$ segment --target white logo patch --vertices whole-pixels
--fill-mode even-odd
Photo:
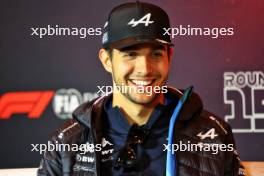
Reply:
[[[76,154],[76,160],[80,162],[84,162],[93,163],[94,161],[94,157],[84,156],[85,155]]]
[[[152,23],[154,23],[154,21],[150,21],[151,15],[151,13],[149,13],[147,14],[141,18],[137,21],[136,22],[134,18],[130,21],[129,21],[128,25],[131,25],[131,27],[134,27],[138,25],[139,24],[145,24],[145,26],[147,26]]]
[[[213,139],[219,135],[215,133],[215,128],[213,128],[209,130],[204,134],[203,135],[201,131],[198,135],[197,133],[197,136],[200,137],[201,141],[202,140],[209,137],[212,139]]]
[[[103,148],[104,147],[107,145],[114,145],[108,141],[104,138],[103,137],[101,143]]]
[[[113,160],[114,159],[112,155],[113,155],[114,151],[114,144],[109,141],[105,138],[103,137],[101,142],[102,148],[101,152],[102,156],[101,161],[104,162],[111,160]]]

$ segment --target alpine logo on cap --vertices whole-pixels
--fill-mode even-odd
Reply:
[[[150,21],[151,15],[151,13],[147,13],[146,15],[141,18],[137,21],[136,22],[134,18],[128,22],[128,25],[131,25],[131,27],[135,27],[139,24],[145,24],[145,26],[147,26],[152,23],[154,23],[154,21]]]

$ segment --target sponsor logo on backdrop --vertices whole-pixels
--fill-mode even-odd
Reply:
[[[31,119],[39,118],[42,114],[43,113],[54,94],[54,92],[52,91],[34,91],[30,92],[10,92],[3,94],[0,98],[0,119],[9,119],[12,115],[17,114],[27,114],[28,118],[33,118]]]
[[[57,117],[61,119],[66,119],[71,118],[72,114],[73,111],[81,104],[85,102],[90,101],[95,98],[101,95],[101,94],[89,92],[82,93],[76,89],[71,88],[69,89],[61,89],[57,90],[54,96],[52,104],[53,110]]]
[[[0,96],[0,119],[10,119],[14,115],[26,115],[30,119],[36,119],[41,118],[43,114],[47,108],[50,103],[52,103],[52,109],[54,113],[58,118],[62,119],[66,119],[71,118],[71,115],[74,109],[81,104],[87,101],[89,101],[96,97],[100,96],[102,94],[89,92],[82,93],[76,89],[71,88],[67,89],[63,88],[56,91],[35,91],[7,92]]]
[[[233,126],[233,132],[238,133],[251,133],[264,132],[264,71],[240,71],[238,72],[224,72],[224,103],[226,104],[226,108],[227,112],[225,116],[225,120]]]

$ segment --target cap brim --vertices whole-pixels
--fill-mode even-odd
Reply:
[[[128,38],[113,42],[108,45],[107,48],[111,48],[120,49],[135,45],[139,44],[148,43],[152,43],[164,45],[174,46],[171,42],[163,41],[165,40],[158,39],[147,37],[148,38],[138,37],[132,37]]]

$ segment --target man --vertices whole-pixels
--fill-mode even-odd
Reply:
[[[53,135],[51,142],[55,144],[67,144],[71,146],[75,144],[79,146],[78,150],[46,151],[37,175],[145,175],[156,176],[163,175],[196,176],[200,175],[209,176],[231,176],[244,175],[238,155],[235,149],[233,136],[229,125],[214,115],[203,109],[202,103],[197,94],[191,92],[192,88],[182,91],[165,86],[167,80],[172,56],[172,44],[169,35],[164,35],[164,28],[170,28],[169,19],[165,11],[154,5],[146,3],[135,2],[122,4],[112,10],[104,27],[103,47],[99,52],[99,58],[105,70],[111,74],[113,82],[113,93],[83,104],[76,109],[73,114],[73,119],[69,121]]]

